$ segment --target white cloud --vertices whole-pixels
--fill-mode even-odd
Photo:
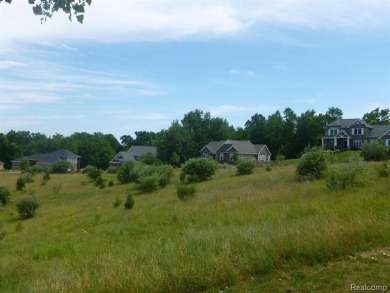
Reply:
[[[4,69],[12,67],[23,67],[27,66],[27,64],[20,62],[9,60],[0,60],[0,69]]]
[[[252,110],[252,108],[233,105],[219,105],[221,106],[212,107],[208,110],[211,114],[215,116],[220,115],[232,114],[246,112],[251,112]]]
[[[276,26],[280,28],[295,26],[311,29],[338,29],[343,28],[366,29],[373,27],[382,27],[389,28],[390,1],[384,0],[357,0],[353,1],[343,0],[249,0],[245,1],[237,0],[227,0],[222,2],[202,0],[187,1],[167,0],[136,0],[132,1],[120,0],[101,0],[93,1],[91,6],[87,7],[83,26],[75,21],[71,23],[63,12],[58,13],[41,26],[39,18],[33,15],[31,6],[24,1],[13,1],[12,4],[0,3],[0,38],[5,49],[5,44],[16,40],[31,41],[39,40],[51,45],[53,40],[64,50],[73,51],[77,49],[63,42],[74,39],[87,41],[92,40],[103,42],[120,41],[155,40],[185,38],[192,36],[214,36],[236,34],[270,25]]]

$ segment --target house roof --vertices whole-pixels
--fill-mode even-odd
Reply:
[[[149,152],[155,155],[157,155],[157,148],[152,146],[131,146],[128,150],[127,152],[133,154],[133,156],[138,157],[139,157]]]
[[[110,163],[114,163],[116,162],[121,163],[127,161],[135,161],[135,159],[133,154],[126,151],[120,151],[110,162]]]
[[[247,141],[241,140],[226,140],[217,150],[218,153],[222,153],[227,152],[233,148],[239,153],[244,154],[257,154],[267,145],[261,144],[257,145],[253,144],[248,140]]]
[[[372,128],[369,134],[368,133],[368,137],[373,138],[379,138],[384,135],[388,132],[390,131],[390,125],[371,125]]]
[[[49,164],[58,161],[62,159],[71,157],[76,158],[80,158],[80,156],[66,149],[62,149],[52,152],[45,153],[39,154],[33,154],[28,156],[24,156],[13,160],[10,162],[19,162],[23,160],[26,160],[38,162]]]
[[[212,141],[210,142],[201,149],[200,152],[204,152],[204,149],[207,148],[212,154],[216,154],[216,151],[223,145],[225,141]]]
[[[357,121],[360,121],[367,126],[371,126],[369,125],[361,119],[359,118],[352,118],[350,119],[339,119],[335,121],[328,124],[327,123],[327,127],[331,127],[333,126],[335,127],[348,128],[352,125]]]

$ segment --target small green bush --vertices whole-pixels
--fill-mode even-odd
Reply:
[[[389,177],[390,175],[390,166],[388,162],[387,161],[385,162],[380,166],[377,169],[380,177]]]
[[[98,178],[102,176],[102,170],[99,169],[93,166],[87,166],[84,171],[91,180],[94,181],[98,180]]]
[[[5,237],[6,233],[4,229],[4,225],[3,222],[0,221],[0,241]]]
[[[134,206],[134,199],[132,195],[133,194],[128,194],[128,195],[124,204],[125,209],[132,209]]]
[[[326,154],[322,148],[318,147],[311,148],[306,148],[304,154],[300,160],[297,166],[296,173],[299,179],[307,180],[320,179],[324,177],[327,169]]]
[[[158,159],[155,155],[150,152],[148,152],[140,157],[140,162],[147,165],[160,165],[162,164],[161,160]]]
[[[121,201],[118,197],[114,203],[113,202],[113,207],[116,208],[120,205],[122,201]]]
[[[105,181],[101,175],[95,179],[95,186],[97,186],[102,189],[105,188]]]
[[[253,159],[239,159],[237,162],[237,167],[236,174],[239,175],[247,175],[252,174],[254,169],[256,166],[256,161]]]
[[[185,201],[186,201],[194,197],[195,195],[196,190],[196,186],[194,185],[177,184],[177,194],[179,199]]]
[[[0,186],[0,203],[1,201],[2,205],[6,205],[9,201],[10,193],[7,186]]]
[[[150,176],[145,176],[138,179],[137,182],[137,188],[142,192],[151,192],[157,189],[159,185],[159,183],[160,177],[156,175],[148,175]]]
[[[33,217],[35,214],[35,212],[39,205],[37,200],[33,197],[34,198],[23,198],[19,200],[16,204],[20,217],[20,218],[25,219]]]
[[[379,161],[386,160],[388,157],[388,150],[383,141],[381,140],[377,140],[371,143],[365,143],[360,154],[366,161]]]
[[[112,174],[117,174],[118,168],[119,167],[115,167],[111,166],[107,169],[107,173]]]
[[[114,183],[111,179],[108,183],[108,186],[111,187],[115,184]]]
[[[126,162],[120,166],[117,172],[117,181],[123,184],[133,182],[137,179],[137,175],[135,172],[135,168],[137,164],[136,162],[132,161],[128,161]]]
[[[22,176],[24,177],[26,183],[33,183],[34,181],[34,174],[31,172],[26,172],[25,174],[24,172]]]
[[[272,172],[272,168],[271,164],[267,164],[266,169],[266,171],[270,172],[271,170]]]
[[[45,172],[47,168],[43,167],[45,166],[39,165],[35,165],[31,167],[31,171],[34,173],[41,173]]]
[[[181,170],[180,178],[181,182],[186,184],[191,183],[201,182],[209,180],[215,173],[217,169],[217,164],[214,160],[207,158],[192,158],[187,161],[183,166]]]
[[[24,189],[26,185],[26,180],[24,176],[20,176],[17,180],[16,185],[16,190],[20,191]]]
[[[51,173],[64,174],[73,171],[73,168],[70,162],[64,161],[59,161],[57,162],[56,162],[51,165],[50,164],[50,169]]]
[[[363,170],[364,172],[364,164],[360,156],[355,156],[350,158],[348,163],[344,163],[338,166],[333,167],[329,172],[329,175],[327,179],[327,185],[328,189],[333,190],[343,190],[349,187],[356,186],[360,186],[364,185],[365,181],[364,175]]]

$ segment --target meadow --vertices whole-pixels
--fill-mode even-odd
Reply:
[[[339,292],[350,290],[344,282],[338,282],[335,288],[327,288],[328,281],[338,277],[330,270],[322,270],[326,264],[343,262],[343,271],[349,266],[350,275],[357,279],[348,282],[381,282],[389,287],[388,261],[376,262],[372,267],[376,279],[367,278],[367,262],[357,262],[366,251],[390,251],[390,181],[388,177],[380,177],[376,171],[377,163],[364,163],[364,184],[337,191],[329,191],[324,180],[297,181],[295,175],[296,161],[286,162],[269,170],[264,167],[257,167],[252,175],[236,176],[234,166],[221,166],[212,180],[198,184],[195,199],[181,202],[177,197],[176,186],[179,180],[178,170],[173,180],[166,188],[149,193],[135,195],[135,204],[133,210],[124,210],[123,204],[128,193],[135,188],[133,184],[119,184],[101,189],[92,184],[85,174],[53,174],[45,186],[40,185],[42,175],[36,174],[34,183],[29,183],[24,191],[15,191],[15,183],[20,174],[16,172],[0,172],[0,185],[7,185],[13,193],[7,206],[0,206],[0,221],[6,233],[0,244],[0,292],[229,292],[284,292],[293,285],[300,292],[311,292],[314,283],[325,292],[332,290]],[[27,220],[20,220],[15,205],[18,198],[35,195],[40,205],[35,216]],[[103,174],[107,180],[115,180],[115,174]],[[112,205],[119,199],[123,203],[116,208]],[[302,281],[302,273],[309,282]],[[280,278],[290,274],[291,278]]]

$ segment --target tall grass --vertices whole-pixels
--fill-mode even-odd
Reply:
[[[379,178],[372,165],[367,165],[367,185],[358,188],[354,187],[341,191],[329,192],[324,180],[312,182],[297,182],[294,178],[295,166],[274,166],[273,172],[266,172],[264,168],[256,168],[255,173],[247,176],[235,176],[235,170],[231,167],[220,169],[211,181],[197,184],[197,196],[190,201],[181,201],[177,198],[176,187],[178,176],[165,188],[149,194],[135,196],[136,205],[132,211],[112,207],[112,202],[118,198],[124,200],[133,185],[115,185],[109,189],[101,190],[90,184],[86,184],[86,175],[75,174],[65,175],[52,175],[52,179],[44,186],[39,185],[40,179],[28,185],[25,191],[14,191],[17,174],[0,174],[0,184],[7,184],[13,192],[8,205],[0,208],[0,219],[4,222],[7,233],[0,243],[0,292],[26,291],[34,292],[193,292],[231,285],[253,276],[264,276],[276,269],[327,261],[336,256],[345,255],[361,250],[390,243],[390,234],[388,223],[390,213],[389,178]],[[39,199],[41,206],[34,218],[26,221],[18,220],[14,202],[24,195],[32,193]],[[57,194],[53,194],[53,187],[61,184],[62,188]],[[116,175],[104,174],[108,178]]]

